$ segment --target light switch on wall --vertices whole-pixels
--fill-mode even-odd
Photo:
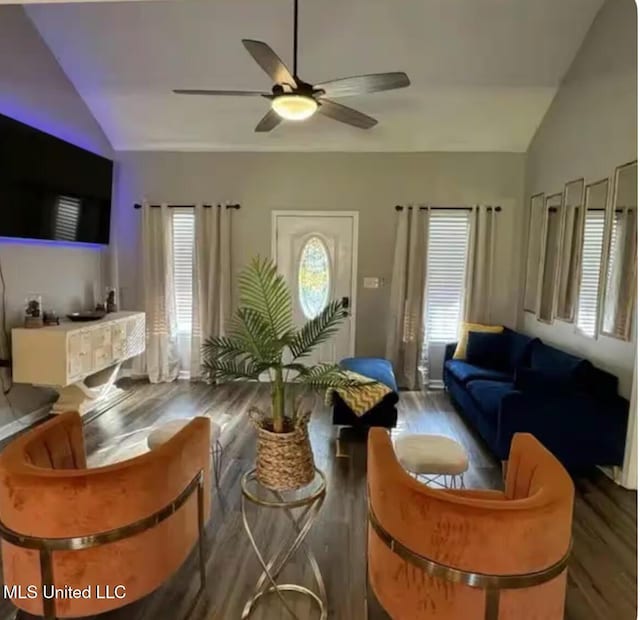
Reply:
[[[377,277],[363,277],[363,284],[364,288],[369,289],[375,289],[380,288],[381,284],[381,279]]]

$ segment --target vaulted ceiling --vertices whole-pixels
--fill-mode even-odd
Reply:
[[[292,0],[168,0],[149,2],[103,2],[29,5],[26,11],[116,149],[206,150],[465,151],[525,151],[603,0],[325,0],[300,0],[300,76],[311,84],[352,74],[404,70],[413,82],[407,89],[350,98],[340,101],[377,118],[380,125],[366,132],[318,116],[305,123],[285,123],[269,134],[255,134],[253,128],[267,110],[268,101],[258,98],[194,98],[172,94],[172,88],[271,89],[269,80],[243,48],[241,38],[266,40],[289,65],[292,57]]]

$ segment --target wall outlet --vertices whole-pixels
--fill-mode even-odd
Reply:
[[[376,289],[380,288],[381,284],[381,279],[377,277],[363,277],[363,285],[365,289]]]

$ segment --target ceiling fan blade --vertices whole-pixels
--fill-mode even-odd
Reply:
[[[395,72],[391,73],[384,73],[364,75],[348,77],[317,84],[313,88],[323,90],[328,97],[342,97],[382,91],[403,88],[410,85],[410,81],[406,73],[402,72]]]
[[[194,89],[173,89],[174,94],[189,95],[221,96],[271,96],[271,92],[255,91],[222,90]]]
[[[264,117],[260,121],[256,127],[254,132],[268,132],[272,130],[280,124],[282,120],[281,118],[274,110],[270,109]]]
[[[321,99],[319,102],[318,112],[330,118],[362,129],[369,129],[377,124],[377,120],[358,111],[326,99]]]
[[[277,84],[287,84],[292,87],[296,87],[296,81],[286,66],[270,46],[263,42],[247,39],[243,39],[242,41],[246,49],[260,66],[271,78]]]

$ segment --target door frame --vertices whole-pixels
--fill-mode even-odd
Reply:
[[[358,272],[359,211],[347,210],[334,211],[330,210],[272,210],[271,225],[271,258],[277,266],[277,218],[281,216],[308,217],[340,217],[352,219],[352,260],[351,271],[352,275],[350,304],[351,320],[351,324],[349,350],[351,357],[355,356],[355,349],[357,322],[357,306]]]

